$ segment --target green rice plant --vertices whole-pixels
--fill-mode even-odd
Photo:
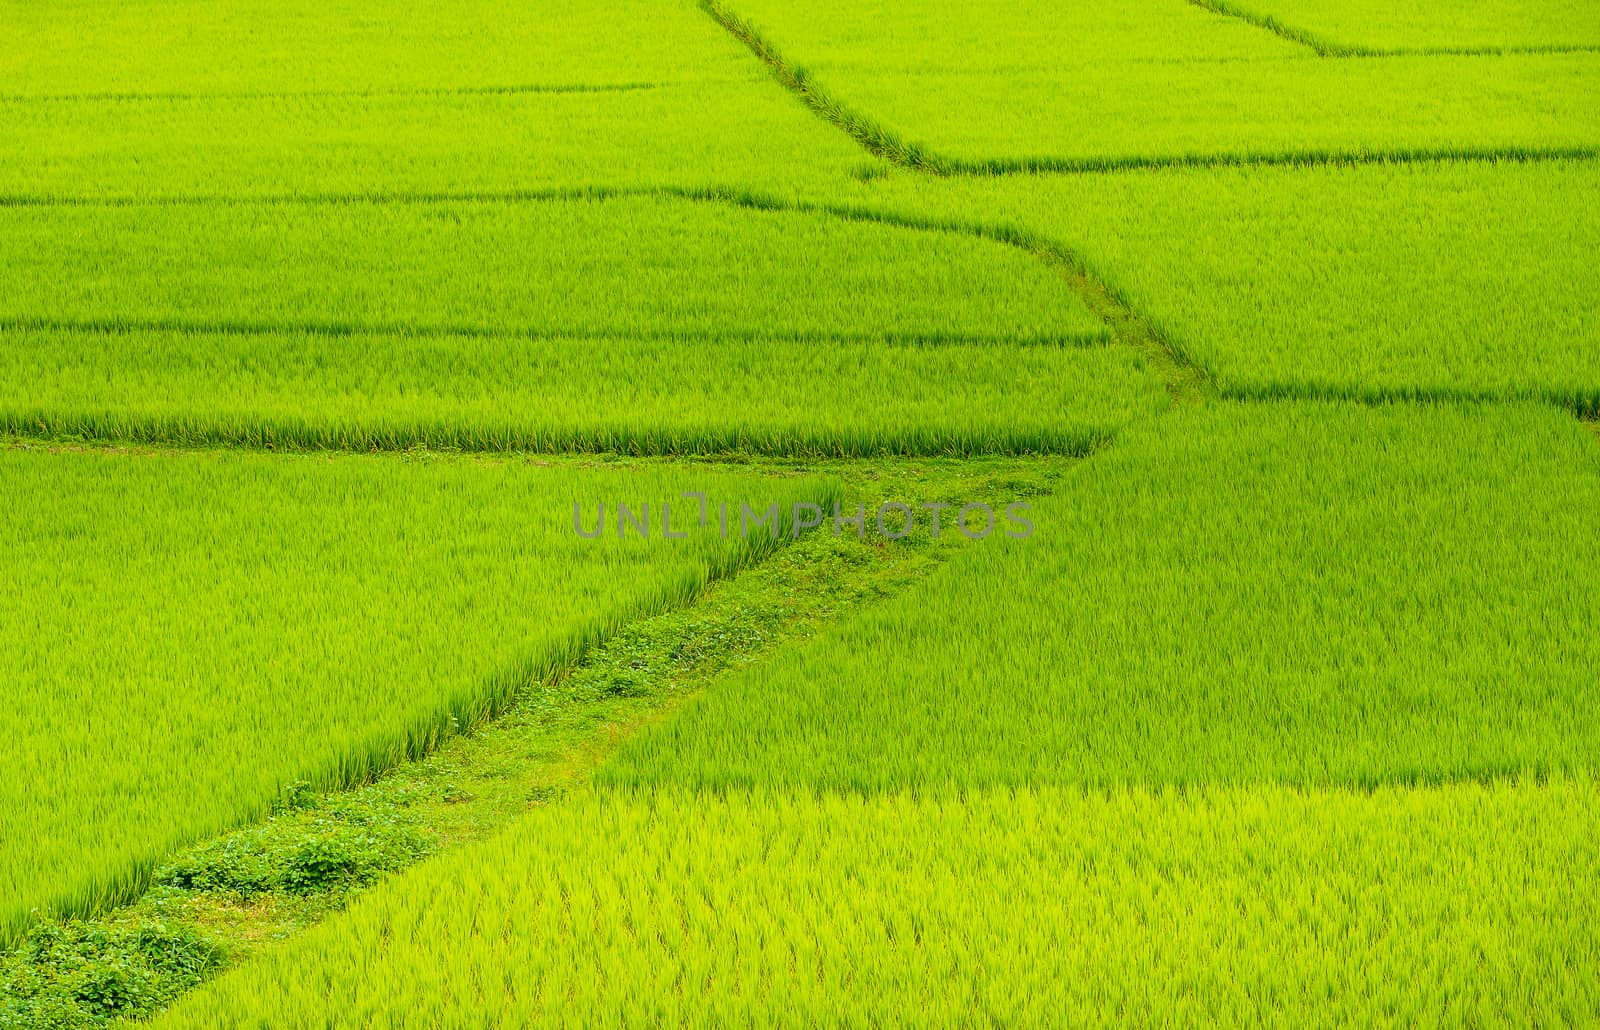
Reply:
[[[625,747],[601,776],[604,783],[704,786],[811,785],[865,790],[1039,784],[1157,785],[1277,782],[1298,785],[1438,783],[1525,772],[1547,774],[1600,767],[1600,732],[1593,717],[1600,609],[1600,450],[1572,418],[1545,408],[1217,403],[1140,426],[1064,478],[1056,494],[1035,504],[1027,538],[999,529],[903,595],[822,636],[784,662],[739,673]],[[967,521],[981,533],[986,519],[977,511]]]
[[[958,218],[974,213],[1064,245],[1225,393],[1244,397],[1535,398],[1552,400],[1585,413],[1600,412],[1600,268],[1590,259],[1600,246],[1600,164],[1574,162],[1393,164],[1353,167],[1220,169],[929,182],[903,173],[855,187],[856,203],[909,217]]]
[[[0,320],[8,326],[138,328],[496,333],[698,341],[735,337],[803,340],[810,338],[931,342],[1091,342],[1105,339],[1105,327],[1053,272],[1019,249],[969,235],[683,198],[618,196],[528,202],[136,205],[109,207],[14,207],[0,210]]]
[[[1209,787],[1190,792],[1017,789],[938,797],[786,792],[607,793],[534,812],[507,833],[394,877],[294,944],[208,984],[159,1018],[156,1026],[464,1027],[490,1025],[705,1026],[1217,1024],[1362,1026],[1584,1022],[1600,1003],[1600,904],[1590,882],[1600,855],[1595,782],[1584,778],[1364,792]]]
[[[621,86],[645,83],[699,81],[741,76],[749,70],[739,46],[719,35],[689,0],[595,0],[543,3],[511,9],[487,0],[344,0],[336,5],[304,0],[144,0],[114,4],[96,0],[69,0],[45,6],[10,1],[5,8],[6,33],[0,39],[0,67],[5,69],[3,93],[26,96],[360,91]]]
[[[778,547],[777,524],[722,536],[715,518],[698,524],[694,490],[729,506],[828,502],[835,495],[828,480],[714,466],[377,456],[67,450],[12,444],[0,454],[0,674],[9,704],[5,776],[0,778],[0,930],[10,937],[33,906],[81,912],[141,886],[154,862],[185,842],[263,815],[285,785],[302,778],[322,786],[359,781],[491,715],[522,689],[628,619],[689,599],[708,582]],[[594,540],[575,533],[576,520],[590,533],[603,504],[606,531]],[[663,538],[663,504],[670,503],[677,539]],[[635,520],[650,522],[650,539],[638,537]]]
[[[1600,106],[1600,53],[1580,53],[1460,57],[1396,57],[1378,61],[1332,61],[1237,18],[1223,17],[1185,0],[1122,0],[1092,5],[1037,0],[979,7],[956,2],[859,5],[839,0],[706,0],[709,9],[812,104],[885,157],[939,172],[1003,172],[1242,162],[1296,162],[1424,155],[1595,154],[1600,147],[1593,111]]]
[[[854,146],[774,87],[750,54],[688,0],[604,0],[598,3],[543,3],[512,11],[481,0],[447,0],[444,4],[243,0],[107,3],[75,0],[50,6],[9,3],[0,19],[0,125],[0,203],[25,198],[252,196],[317,193],[379,195],[655,186],[731,186],[842,178],[871,165]]]
[[[444,335],[0,330],[0,430],[39,436],[283,448],[529,450],[672,454],[746,451],[777,455],[860,456],[884,454],[1087,453],[1134,419],[1155,415],[1170,405],[1167,395],[1140,355],[1122,347],[1057,348],[1003,343],[929,346],[807,339],[725,339],[672,345],[641,338],[587,339]]]
[[[1204,6],[1304,40],[1323,54],[1337,56],[1372,56],[1392,54],[1425,54],[1533,52],[1600,48],[1600,18],[1584,0],[1434,0],[1397,4],[1368,0],[1194,0]]]
[[[0,123],[7,127],[0,149],[0,205],[26,199],[257,197],[344,194],[377,198],[486,191],[565,191],[672,186],[763,186],[840,181],[874,164],[851,141],[811,115],[756,69],[750,82],[698,82],[622,91],[515,91],[463,93],[212,96],[69,100],[0,97]]]

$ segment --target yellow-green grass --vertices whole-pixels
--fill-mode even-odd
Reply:
[[[1064,478],[1054,496],[1036,502],[1031,537],[1008,540],[999,529],[908,592],[776,662],[736,675],[624,748],[603,776],[610,783],[704,786],[817,785],[855,789],[1022,784],[1231,784],[1360,785],[1443,782],[1591,770],[1600,764],[1600,732],[1595,723],[1600,614],[1600,448],[1574,418],[1543,407],[1366,406],[1288,402],[1271,405],[1213,403],[1138,427]]]
[[[1600,411],[1600,266],[1590,259],[1600,245],[1600,165],[1592,161],[1520,163],[1451,162],[1350,167],[1176,170],[1089,176],[1040,176],[928,183],[905,172],[855,189],[862,205],[923,217],[982,218],[1056,241],[1072,250],[1183,354],[1204,368],[1227,394],[1264,398],[1291,396],[1542,398],[1586,412]]]
[[[712,0],[724,23],[781,68],[784,80],[808,91],[813,103],[875,147],[936,170],[998,172],[1226,162],[1271,162],[1370,158],[1374,155],[1592,153],[1600,148],[1600,130],[1591,114],[1600,104],[1600,54],[1580,53],[1470,57],[1442,56],[1330,61],[1289,40],[1181,0],[1119,0],[1094,6],[1031,0],[1007,5],[1003,14],[954,2],[862,6],[839,1]]]
[[[485,0],[335,0],[137,0],[127,3],[79,0],[43,5],[7,0],[2,10],[7,31],[0,39],[0,93],[36,96],[99,94],[308,92],[536,86],[609,86],[661,82],[702,81],[744,73],[746,57],[687,0],[560,0],[512,8]]]
[[[502,836],[398,875],[310,934],[196,992],[156,1022],[164,1027],[577,1025],[1078,1025],[1184,1023],[1369,1026],[1582,1023],[1600,1006],[1600,905],[1590,879],[1600,855],[1595,784],[1587,778],[1363,792],[1210,787],[1186,793],[1025,789],[946,796],[650,792],[601,795],[535,812]]]
[[[500,333],[686,339],[741,337],[831,338],[915,342],[1079,342],[1105,339],[1106,329],[1056,273],[1020,249],[968,235],[670,197],[625,196],[520,202],[393,204],[205,204],[0,208],[0,323],[14,326]]]
[[[1152,416],[1170,406],[1169,396],[1138,353],[1119,347],[1066,348],[998,343],[931,346],[789,338],[708,340],[678,344],[650,339],[152,331],[109,332],[0,330],[0,429],[41,436],[303,448],[398,449],[419,445],[473,450],[598,451],[665,454],[743,451],[790,455],[1087,453],[1134,419]]]
[[[662,506],[693,490],[737,506],[831,498],[828,482],[699,464],[637,465],[385,456],[301,456],[235,452],[60,451],[13,443],[0,456],[0,674],[8,703],[6,775],[0,778],[0,930],[11,932],[35,905],[81,910],[137,884],[149,865],[181,843],[262,815],[282,787],[299,776],[321,784],[356,780],[470,724],[622,620],[684,600],[708,581],[776,545],[762,526],[749,537],[697,527],[694,499],[674,507],[674,527],[688,539],[662,539]],[[620,504],[650,505],[651,539],[616,533]],[[608,533],[586,540],[574,531],[574,503],[592,532],[597,505],[605,503]]]
[[[73,100],[1,99],[0,203],[29,198],[252,196],[347,194],[374,196],[609,187],[758,185],[766,189],[845,179],[875,163],[848,138],[812,115],[746,58],[752,69],[749,81],[683,84],[624,91],[446,93]]]
[[[1208,6],[1305,41],[1319,51],[1332,55],[1532,51],[1585,48],[1600,49],[1600,14],[1587,0],[1414,0],[1400,4],[1378,0],[1198,0]]]

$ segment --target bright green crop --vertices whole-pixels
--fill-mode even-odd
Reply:
[[[1600,53],[1460,57],[1394,57],[1380,61],[1332,59],[1248,23],[1182,0],[1116,0],[1092,5],[1041,0],[978,6],[957,2],[859,5],[842,0],[714,0],[723,20],[802,82],[818,101],[904,159],[945,171],[1000,171],[1368,157],[1375,155],[1595,152],[1600,142],[1593,111],[1600,106]]]
[[[695,529],[687,541],[660,538],[661,506],[692,490],[732,504],[825,499],[829,488],[813,479],[776,480],[708,465],[620,465],[387,457],[80,451],[9,445],[0,454],[0,670],[10,714],[0,801],[7,831],[0,839],[0,923],[9,932],[30,908],[56,902],[73,908],[109,894],[178,844],[258,816],[296,776],[337,783],[388,765],[475,718],[621,620],[692,595],[712,576],[752,559],[772,542]],[[651,505],[654,537],[583,539],[573,530],[575,502],[589,530],[601,503],[614,527],[620,504]],[[692,499],[675,513],[675,529],[685,529]]]
[[[816,339],[727,339],[668,344],[653,339],[150,331],[98,332],[0,331],[0,428],[47,436],[309,448],[399,449],[420,444],[436,448],[698,453],[747,450],[773,454],[1084,453],[1136,418],[1159,414],[1171,401],[1132,350],[1100,346],[1073,348],[996,343],[927,345]]]
[[[625,748],[607,775],[609,782],[720,786],[776,784],[878,789],[949,784],[1363,784],[1454,781],[1521,771],[1593,770],[1600,762],[1600,731],[1593,717],[1600,613],[1600,449],[1571,418],[1547,409],[1217,404],[1151,423],[1075,470],[1032,512],[1033,535],[1013,540],[999,530],[900,597],[837,628],[783,662],[744,671]]]
[[[916,230],[882,223],[673,197],[620,196],[531,202],[133,205],[112,207],[13,207],[0,211],[0,322],[17,325],[153,328],[502,333],[591,337],[626,335],[693,346],[721,338],[808,339],[927,342],[1019,341],[1048,343],[1102,340],[1106,329],[1055,273],[1018,248],[960,233]]]
[[[561,87],[699,81],[740,76],[750,68],[740,47],[723,34],[688,0],[555,0],[511,9],[488,0],[333,0],[142,0],[112,4],[97,0],[68,0],[45,7],[9,0],[3,8],[7,31],[0,41],[5,94],[31,96],[164,93],[188,95],[232,93],[482,89],[527,86]]]
[[[1379,0],[1206,0],[1204,5],[1232,13],[1291,36],[1303,37],[1316,49],[1326,54],[1366,54],[1537,51],[1584,48],[1600,50],[1600,16],[1586,0],[1413,0],[1400,4]]]
[[[860,204],[918,217],[971,218],[971,212],[1067,246],[1229,394],[1265,399],[1316,396],[1550,399],[1585,412],[1600,412],[1600,264],[1590,258],[1600,250],[1600,163],[1577,161],[1516,163],[1451,162],[1350,167],[1217,169],[1074,176],[1029,176],[927,183],[904,173],[859,189]]]
[[[1583,1022],[1600,1001],[1592,971],[1600,960],[1600,908],[1590,881],[1600,855],[1595,784],[1584,780],[1364,792],[1206,789],[1187,794],[1058,790],[972,792],[961,798],[778,793],[609,795],[537,811],[508,833],[394,879],[297,943],[194,994],[157,1023],[164,1027],[316,1025],[332,1027],[596,1026],[1042,1025],[1261,1024],[1349,1026]]]

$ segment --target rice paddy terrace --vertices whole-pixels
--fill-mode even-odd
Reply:
[[[1600,245],[1600,8],[1584,0],[1108,0],[1104,3],[601,0],[546,3],[2,0],[0,34],[0,679],[7,715],[0,792],[0,1027],[193,1026],[1352,1024],[1545,1025],[1600,1021]]]

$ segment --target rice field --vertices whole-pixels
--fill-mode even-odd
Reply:
[[[906,795],[838,796],[807,791],[613,794],[531,816],[513,832],[381,886],[345,919],[190,997],[157,1023],[160,1027],[267,1026],[286,1021],[330,1026],[629,1025],[788,1025],[901,1023],[911,1012],[928,1025],[1183,1022],[1320,1024],[1506,1023],[1505,999],[1532,1022],[1583,1023],[1598,1003],[1589,970],[1600,956],[1596,937],[1594,783],[1586,779],[1359,792],[1208,788],[1195,793],[1034,789],[971,792],[958,799]]]
[[[676,346],[640,336],[589,337],[279,331],[16,329],[0,332],[0,428],[20,433],[165,443],[360,450],[409,448],[691,454],[756,453],[774,456],[872,456],[916,454],[1087,454],[1125,426],[1169,407],[1170,397],[1144,357],[1125,348],[972,342],[944,344],[794,337],[709,339]]]
[[[1531,2],[1524,0],[1477,0],[1446,4],[1437,0],[1399,5],[1363,0],[1312,3],[1307,0],[1245,0],[1205,0],[1204,6],[1242,18],[1331,55],[1375,56],[1397,54],[1488,54],[1600,49],[1600,15],[1578,0]]]
[[[159,1026],[795,1025],[1588,1025],[1600,1015],[1596,670],[1600,670],[1600,202],[1600,19],[1578,0],[1108,0],[1102,3],[605,0],[531,5],[295,0],[0,1],[0,686],[8,713],[0,783],[0,1030]]]
[[[0,261],[6,262],[8,290],[0,305],[0,323],[21,327],[60,325],[114,328],[281,329],[656,338],[809,337],[938,343],[1000,341],[1063,344],[1104,340],[1104,327],[1059,277],[1018,249],[977,237],[787,210],[766,210],[712,201],[632,196],[523,203],[179,205],[16,207],[0,211]]]
[[[895,600],[839,627],[781,665],[748,670],[625,747],[602,779],[622,785],[674,784],[700,788],[817,786],[847,791],[1090,784],[1104,787],[1278,783],[1301,788],[1457,781],[1584,772],[1600,754],[1593,716],[1600,602],[1591,586],[1600,570],[1600,448],[1570,417],[1544,409],[1215,404],[1124,433],[1110,452],[1078,468],[1031,513],[1035,534],[971,550]]]
[[[424,750],[442,734],[475,723],[520,688],[628,618],[681,601],[773,546],[771,538],[698,527],[692,499],[681,502],[675,527],[690,538],[664,541],[661,506],[692,490],[734,505],[829,501],[827,481],[698,466],[668,467],[378,455],[278,456],[246,452],[175,452],[13,446],[0,450],[0,476],[7,502],[0,511],[0,650],[12,712],[0,802],[8,830],[0,842],[1,919],[9,931],[34,906],[92,907],[98,895],[124,889],[176,846],[262,816],[284,787],[299,778],[326,785],[355,781]],[[654,540],[611,530],[622,504],[654,507]],[[587,529],[599,505],[611,505],[606,534],[590,541],[573,532],[575,503]]]
[[[888,159],[937,172],[1065,171],[1217,163],[1282,163],[1429,154],[1441,156],[1593,153],[1600,142],[1591,113],[1600,94],[1600,54],[1590,52],[1398,55],[1379,61],[1325,57],[1300,42],[1188,0],[1124,0],[1094,5],[1017,0],[995,11],[955,2],[855,5],[843,1],[709,0],[709,6],[790,82],[804,89],[815,107],[875,146]],[[1448,24],[1454,16],[1436,5],[1433,21]]]
[[[1005,225],[1070,249],[1227,396],[1264,400],[1313,397],[1545,400],[1588,414],[1600,411],[1600,274],[1587,256],[1600,246],[1600,176],[1592,160],[1521,163],[1431,162],[1304,168],[1193,169],[1109,176],[1032,176],[942,182],[933,190],[902,174],[864,187],[855,203],[881,205],[908,218],[959,219],[972,210],[987,210]]]

